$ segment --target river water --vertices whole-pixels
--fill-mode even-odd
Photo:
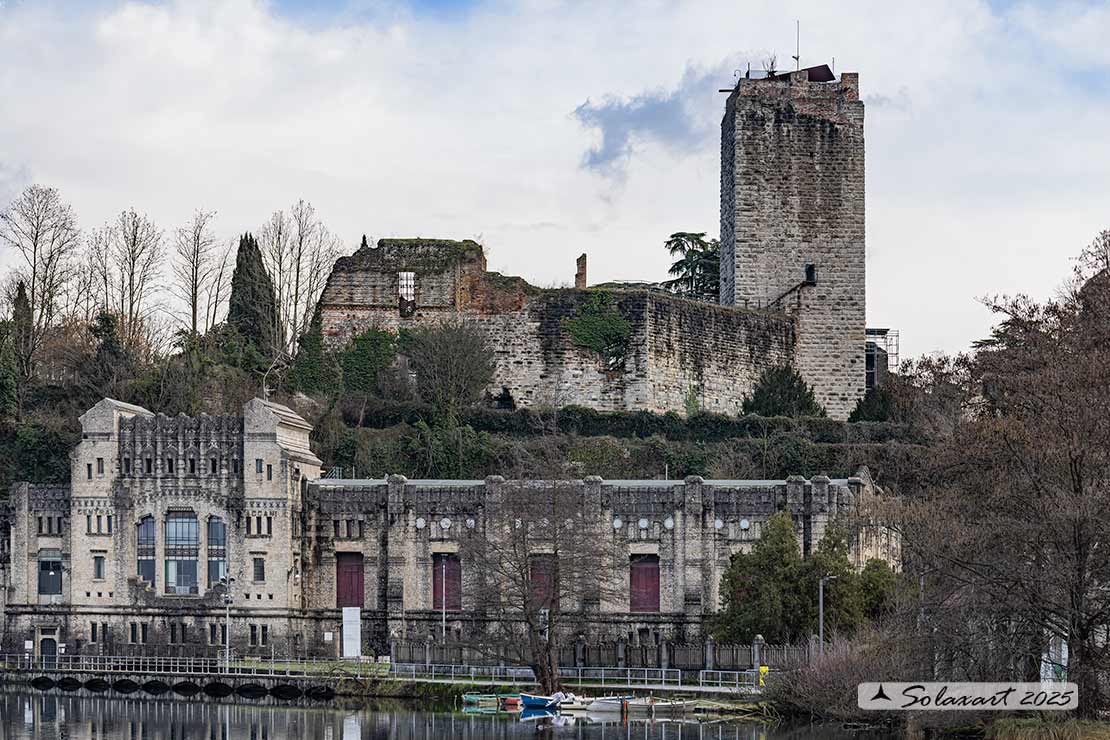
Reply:
[[[256,701],[195,697],[95,694],[83,689],[71,693],[10,686],[0,690],[0,740],[345,740],[451,738],[478,740],[509,738],[560,738],[650,740],[799,740],[860,738],[834,727],[770,727],[756,723],[709,719],[677,721],[591,721],[587,718],[525,719],[515,713],[478,714],[451,707],[424,708],[410,703],[284,702],[268,698]]]

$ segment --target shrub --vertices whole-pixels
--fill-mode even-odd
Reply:
[[[827,415],[816,401],[813,391],[795,369],[788,367],[773,367],[764,371],[749,397],[743,401],[743,413],[764,416],[809,417],[823,417]]]

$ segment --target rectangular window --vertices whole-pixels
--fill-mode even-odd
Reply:
[[[197,594],[199,590],[198,585],[199,529],[196,515],[192,512],[176,512],[172,511],[167,514],[165,529],[165,588],[167,594]]]
[[[113,531],[113,515],[107,515],[107,533],[112,535]]]
[[[166,474],[174,474],[174,462],[175,464],[174,458],[166,458]]]
[[[659,555],[633,555],[630,559],[630,612],[640,612],[657,613],[660,609]]]
[[[97,468],[97,475],[104,475],[104,460],[102,457],[98,457],[96,462]]]
[[[188,464],[189,466],[189,475],[196,475],[196,462],[195,458],[189,458]]]
[[[153,587],[155,581],[155,547],[156,541],[155,522],[152,516],[144,516],[136,526],[137,538],[137,572],[140,577]]]
[[[537,609],[552,609],[557,603],[557,595],[555,587],[556,567],[554,554],[538,554],[531,556],[529,560],[530,570],[530,578],[533,606]]]
[[[93,575],[94,580],[103,580],[105,577],[105,556],[97,555],[93,557],[94,572]]]
[[[60,552],[55,551],[48,554],[40,554],[39,563],[38,594],[43,595],[60,595],[62,591],[62,564]]]
[[[62,534],[64,529],[64,519],[60,515],[57,519],[57,526],[56,530],[58,534]]]
[[[457,554],[451,553],[435,553],[433,557],[433,610],[461,611],[461,563]]]
[[[134,644],[138,642],[138,636],[137,623],[132,622],[130,625],[130,642]]]
[[[140,623],[141,643],[143,644],[147,644],[149,635],[149,625],[146,623]]]
[[[360,519],[357,523],[358,525],[358,536],[360,539],[364,539],[364,521]]]
[[[261,628],[260,645],[264,646],[268,644],[268,625],[262,625]]]
[[[415,300],[415,272],[398,272],[398,288],[399,296],[402,300],[409,301]]]
[[[152,474],[153,468],[152,458],[148,457],[144,459],[144,472],[148,475]]]
[[[93,532],[92,525],[92,515],[86,515],[87,533],[91,534]]]
[[[208,582],[210,588],[226,577],[227,538],[226,526],[223,520],[218,517],[209,517],[207,528],[208,568]]]
[[[259,458],[255,460],[256,474],[261,474],[263,471],[263,460]]]
[[[87,480],[91,480],[93,476],[93,468],[91,463],[87,463]]]
[[[254,624],[250,624],[250,646],[257,646],[258,642],[258,627]]]
[[[180,626],[180,633],[181,641],[184,645],[188,643],[188,633],[187,624],[183,623]]]
[[[110,635],[108,623],[101,623],[101,642],[110,642]]]
[[[98,624],[95,622],[90,622],[90,642],[94,643],[98,642]]]
[[[218,463],[217,458],[210,458],[209,465],[209,470],[210,474],[214,475],[218,474]]]
[[[273,472],[271,464],[266,464],[266,476],[268,481],[273,481]]]
[[[256,515],[256,534],[261,536],[263,532],[262,519],[262,515]]]
[[[252,517],[248,515],[246,518],[246,534],[251,536],[252,532],[252,521],[253,521]]]
[[[102,515],[96,515],[96,531],[98,534],[102,532],[102,526],[103,524]]]
[[[340,525],[339,520],[333,520],[333,526],[334,538],[340,538]]]
[[[227,643],[227,624],[221,624],[220,629],[220,643],[226,645]]]
[[[123,459],[123,470],[125,475],[131,475],[131,458],[127,457]]]
[[[235,458],[232,462],[233,473],[237,475],[240,473],[240,460]]]
[[[253,581],[256,583],[261,583],[265,581],[265,561],[263,557],[253,557]]]
[[[272,516],[266,516],[266,536],[272,536]]]
[[[209,644],[217,644],[218,636],[217,628],[217,624],[213,622],[214,623],[209,623]]]
[[[171,622],[169,626],[170,628],[170,636],[169,641],[172,645],[177,642],[177,624]]]
[[[362,553],[336,553],[336,608],[349,607],[364,607],[364,562]]]
[[[37,519],[37,533],[41,536],[44,532],[43,517],[39,516]]]

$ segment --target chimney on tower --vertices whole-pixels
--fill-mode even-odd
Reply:
[[[587,287],[587,255],[584,253],[578,257],[576,262],[575,287],[577,289],[583,289]]]

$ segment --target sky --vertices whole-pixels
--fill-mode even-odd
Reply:
[[[983,296],[1021,293],[1048,299],[1069,275],[1075,255],[1110,223],[1110,45],[1110,5],[1076,2],[765,2],[650,0],[320,0],[166,0],[159,2],[0,0],[0,206],[30,182],[56,187],[76,209],[82,228],[94,228],[133,206],[170,232],[198,208],[215,210],[221,237],[257,229],[274,210],[307,199],[353,252],[362,235],[475,238],[486,244],[490,268],[546,286],[572,284],[577,254],[589,254],[589,281],[663,279],[670,260],[661,243],[675,230],[719,233],[719,128],[726,88],[749,62],[757,70],[771,53],[789,65],[800,20],[802,65],[834,62],[836,71],[857,71],[866,108],[868,325],[900,330],[902,357],[964,350],[992,325]],[[0,251],[0,266],[15,257]]]

